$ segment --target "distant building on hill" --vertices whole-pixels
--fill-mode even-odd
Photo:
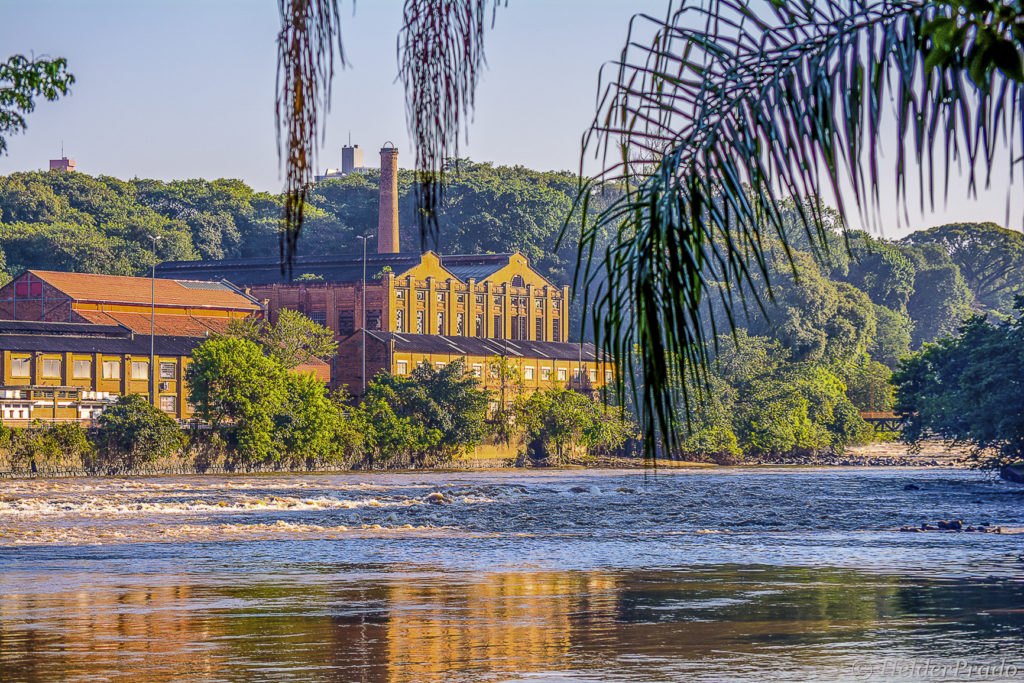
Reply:
[[[332,169],[328,168],[323,175],[318,175],[314,178],[316,182],[334,178],[339,178],[354,173],[360,173],[367,170],[364,164],[363,150],[358,145],[353,145],[349,144],[342,147],[342,163],[340,169]]]
[[[54,171],[74,171],[76,164],[75,160],[65,156],[62,156],[62,158],[54,160],[49,160],[49,170]]]

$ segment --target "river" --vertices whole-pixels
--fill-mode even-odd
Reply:
[[[425,681],[651,681],[1024,680],[1024,534],[1024,494],[987,474],[961,469],[713,469],[641,471],[504,471],[30,480],[0,482],[0,681],[88,680]],[[949,519],[1003,532],[900,532],[899,527]]]

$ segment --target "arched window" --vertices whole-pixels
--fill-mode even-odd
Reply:
[[[517,287],[524,287],[525,285],[524,279],[521,275],[517,275],[512,278],[511,282],[512,286]]]

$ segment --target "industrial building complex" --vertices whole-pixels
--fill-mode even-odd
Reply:
[[[284,278],[279,260],[273,258],[170,262],[157,265],[154,278],[144,278],[28,270],[0,289],[0,351],[3,360],[2,421],[21,425],[34,419],[89,421],[121,393],[152,393],[154,404],[180,420],[190,416],[183,376],[191,350],[209,335],[224,332],[232,320],[259,316],[274,322],[282,309],[295,310],[335,332],[339,352],[317,373],[334,387],[359,395],[377,373],[407,374],[421,364],[439,367],[461,358],[485,388],[496,388],[499,378],[490,368],[499,357],[517,369],[524,388],[535,389],[557,383],[583,390],[598,389],[612,379],[612,366],[599,360],[592,345],[569,342],[568,288],[555,286],[533,269],[521,253],[457,255],[399,253],[397,149],[387,145],[381,151],[380,205],[376,238],[364,238],[361,253],[295,258],[291,280]],[[347,148],[348,173],[362,165],[361,150]],[[366,254],[367,241],[376,243],[376,253]],[[150,343],[154,358],[150,369]]]

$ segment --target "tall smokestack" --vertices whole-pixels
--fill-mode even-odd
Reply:
[[[398,200],[397,181],[397,165],[398,149],[389,143],[380,150],[380,189],[377,243],[377,250],[379,254],[399,252]]]

